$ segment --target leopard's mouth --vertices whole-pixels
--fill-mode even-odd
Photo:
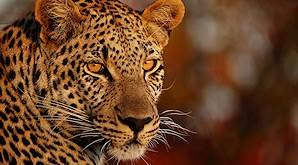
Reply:
[[[146,145],[140,143],[137,139],[133,139],[120,146],[113,143],[113,141],[106,139],[103,140],[97,143],[95,143],[86,148],[87,145],[91,143],[87,142],[83,143],[80,144],[83,150],[93,159],[101,158],[104,156],[108,161],[109,159],[114,160],[121,161],[134,160],[138,159],[144,155],[146,151],[147,147]],[[96,141],[93,139],[89,141]]]
[[[124,161],[129,160],[133,160],[138,159],[144,155],[146,151],[146,146],[134,140],[135,141],[130,141],[130,142],[122,146],[118,147],[112,145],[108,148],[107,152],[107,156],[115,158],[117,160],[122,160]]]

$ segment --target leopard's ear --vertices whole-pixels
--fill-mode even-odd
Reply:
[[[71,0],[36,0],[35,5],[35,18],[37,22],[41,25],[41,29],[40,38],[46,43],[50,42],[58,45],[66,41],[70,38],[77,33],[81,22],[84,20],[84,16],[80,12],[78,8],[75,3]]]
[[[184,4],[183,4],[182,0],[158,0],[145,9],[142,15],[143,20],[144,20],[146,25],[146,29],[150,35],[154,38],[159,42],[161,46],[163,46],[167,45],[170,31],[171,31],[180,24],[184,16],[185,10]]]

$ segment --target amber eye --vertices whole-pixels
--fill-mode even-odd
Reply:
[[[91,64],[86,64],[85,67],[85,71],[90,74],[102,74],[102,73],[104,69],[104,68],[103,64],[97,63],[89,63]]]
[[[157,61],[158,60],[155,60],[151,59],[153,60],[148,60],[144,62],[143,67],[144,70],[147,71],[153,70],[156,65]]]

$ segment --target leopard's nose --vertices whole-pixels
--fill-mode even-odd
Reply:
[[[141,131],[143,130],[144,126],[153,120],[151,117],[149,117],[141,119],[134,118],[132,117],[122,118],[118,116],[119,120],[124,124],[128,126],[129,126],[130,129],[136,134]]]

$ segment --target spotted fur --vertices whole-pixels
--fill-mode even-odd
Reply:
[[[169,32],[180,23],[184,13],[183,3],[179,0],[159,0],[145,9],[143,13],[138,12],[115,0],[36,0],[35,11],[24,18],[3,29],[0,33],[0,143],[0,164],[6,163],[17,164],[102,164],[105,157],[110,157],[120,160],[130,160],[140,158],[145,152],[159,130],[160,120],[156,106],[158,98],[161,93],[164,74],[162,54],[162,50],[167,42]],[[89,73],[88,64],[97,64],[102,66],[99,73]],[[144,63],[149,60],[155,61],[152,69],[144,70]]]

